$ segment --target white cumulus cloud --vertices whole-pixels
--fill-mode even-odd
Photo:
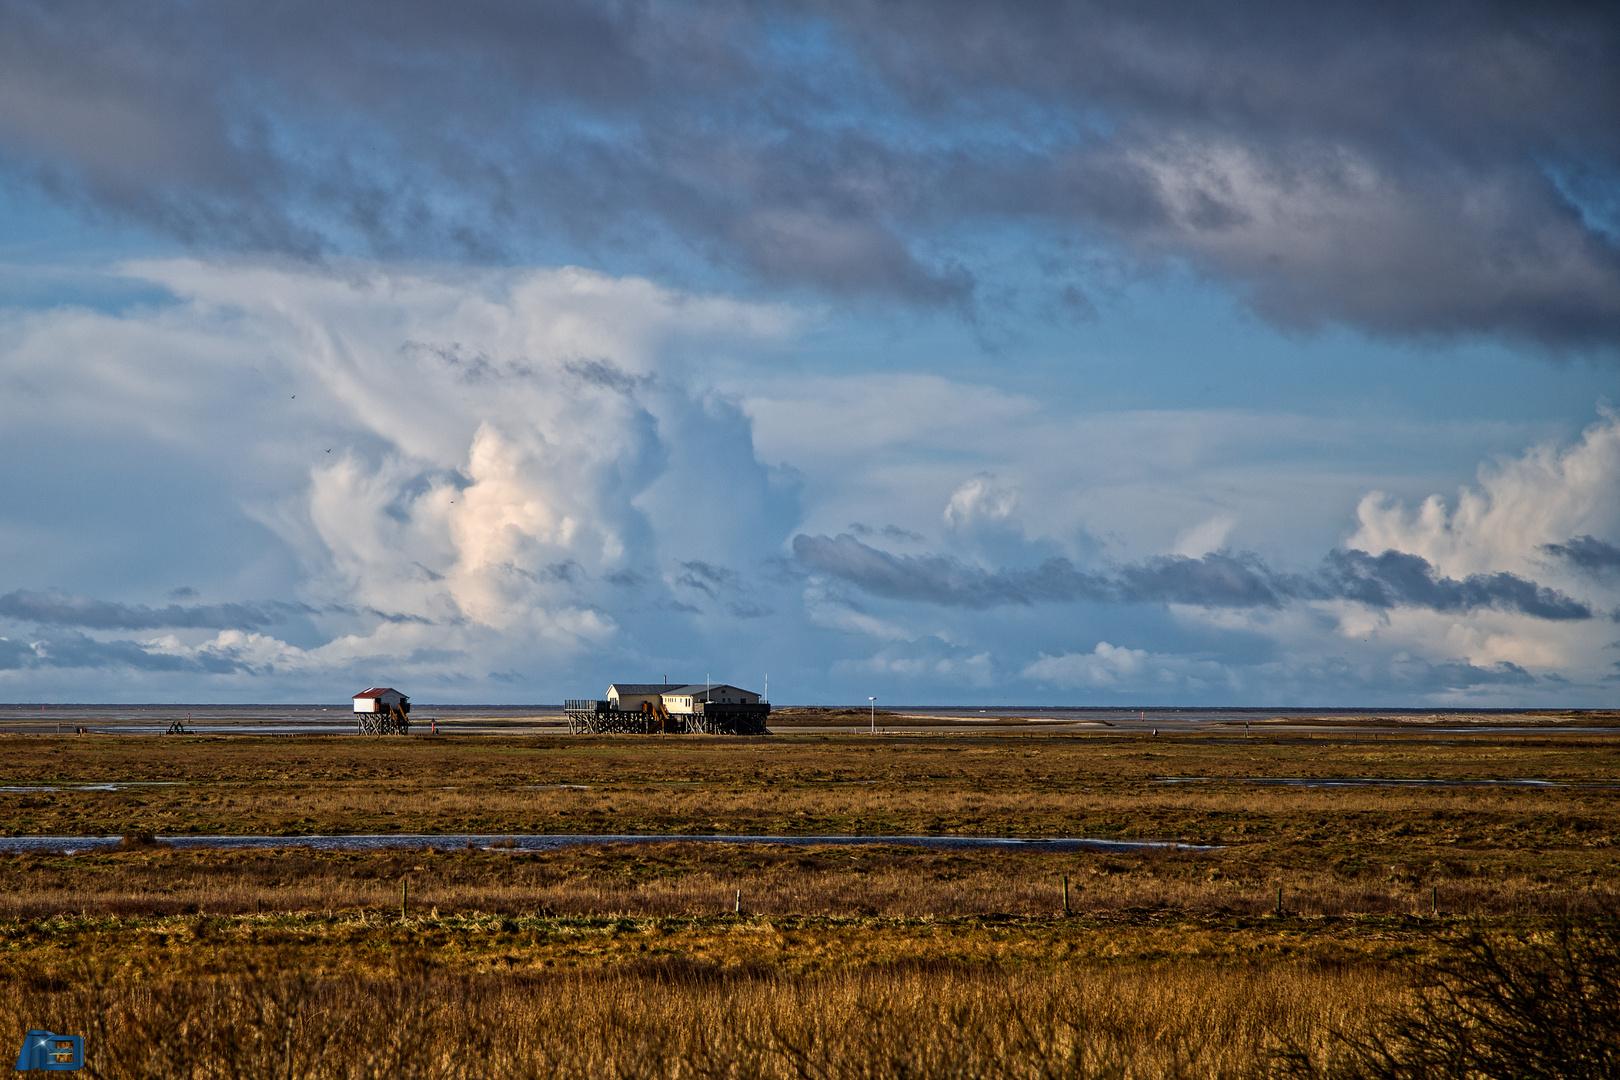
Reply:
[[[1539,548],[1585,534],[1620,542],[1620,415],[1607,413],[1572,445],[1539,444],[1518,457],[1482,465],[1476,485],[1461,488],[1452,504],[1438,493],[1412,509],[1378,491],[1363,497],[1357,511],[1359,527],[1346,543],[1373,552],[1392,549],[1420,555],[1449,575],[1537,569],[1546,561]]]

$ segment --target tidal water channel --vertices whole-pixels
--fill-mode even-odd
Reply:
[[[1219,850],[1219,845],[1199,845],[1170,841],[1123,841],[1089,838],[1059,838],[1043,839],[937,836],[650,835],[540,834],[358,834],[315,836],[190,836],[156,837],[156,842],[176,848],[200,848],[220,850],[305,848],[322,851],[361,852],[393,849],[450,851],[469,848],[500,853],[531,853],[598,844],[661,844],[680,843],[809,846],[900,846],[939,850],[1010,849],[1053,852],[1171,850],[1193,852]],[[83,854],[114,849],[123,841],[121,836],[39,836],[35,837],[0,837],[0,851]]]

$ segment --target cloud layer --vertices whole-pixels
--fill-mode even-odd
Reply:
[[[1292,600],[1349,600],[1373,609],[1412,607],[1438,612],[1469,612],[1487,607],[1552,620],[1585,620],[1593,617],[1591,607],[1552,589],[1509,573],[1475,574],[1461,580],[1441,577],[1423,557],[1391,550],[1376,556],[1356,550],[1330,552],[1316,574],[1300,575],[1274,571],[1253,553],[1210,553],[1196,559],[1180,555],[1160,556],[1101,572],[1080,571],[1066,558],[1053,558],[1030,570],[979,568],[947,555],[897,555],[868,546],[849,534],[834,537],[800,535],[793,541],[794,556],[808,568],[886,598],[979,609],[1003,605],[1087,601],[1106,604],[1159,603],[1224,608],[1276,608]]]
[[[73,309],[16,317],[0,328],[6,351],[7,427],[14,445],[62,444],[57,479],[91,465],[99,451],[63,438],[88,419],[150,472],[176,450],[191,471],[219,471],[257,531],[258,561],[291,566],[254,587],[276,599],[155,605],[65,591],[57,580],[0,595],[0,621],[29,629],[7,652],[11,668],[130,666],[137,670],[373,681],[378,669],[411,669],[446,686],[568,664],[582,653],[642,655],[648,642],[625,639],[624,621],[655,625],[764,615],[771,607],[732,563],[758,564],[796,515],[792,492],[755,460],[737,407],[681,382],[679,352],[771,338],[792,323],[788,313],[577,271],[435,276],[352,264],[339,270],[169,262],[130,271],[173,292],[172,303],[121,317]],[[160,572],[196,574],[187,549],[216,549],[219,532],[176,536]],[[127,512],[95,506],[90,521],[141,533],[166,510],[151,504]],[[693,492],[723,493],[724,514],[692,509],[703,544],[690,547],[680,521]],[[191,577],[178,596],[208,595],[239,583]],[[64,532],[64,548],[94,544],[97,528]],[[167,631],[135,640],[102,637],[102,632]]]
[[[1613,349],[1620,340],[1620,21],[1611,4],[1493,5],[1331,3],[1303,8],[1270,0],[1202,7],[1163,3],[738,3],[534,4],[486,0],[446,7],[376,2],[209,6],[16,1],[0,5],[0,170],[24,188],[209,249],[496,261],[584,260],[826,295],[975,308],[1016,288],[1081,305],[1125,276],[1184,263],[1288,328],[1342,323],[1390,336],[1498,335],[1555,348]],[[996,253],[1011,248],[1041,279],[1011,278]]]
[[[306,605],[273,602],[256,604],[172,605],[157,609],[146,606],[106,602],[83,596],[73,596],[57,590],[41,593],[17,590],[0,597],[0,618],[46,626],[67,626],[103,630],[145,630],[161,628],[213,629],[256,628],[287,622],[291,617],[312,613]]]
[[[1357,442],[1362,430],[1298,417],[1186,412],[1074,417],[1065,407],[932,375],[831,377],[740,366],[730,389],[705,380],[730,355],[771,348],[806,332],[803,312],[573,269],[480,271],[352,262],[326,266],[260,260],[138,262],[121,272],[162,298],[112,312],[65,306],[0,316],[0,449],[16,466],[1,477],[0,685],[16,698],[336,699],[369,682],[406,683],[421,700],[558,700],[623,677],[713,677],[787,690],[789,700],[841,699],[866,686],[895,698],[1015,700],[1565,703],[1602,698],[1615,671],[1613,616],[1620,600],[1620,420],[1606,414],[1583,432],[1492,459],[1452,496],[1396,497],[1342,471],[1310,471],[1316,440]],[[1311,498],[1342,523],[1323,541]]]
[[[0,697],[249,700],[341,696],[368,682],[408,683],[418,699],[559,700],[614,679],[701,675],[823,698],[1302,702],[1604,703],[1620,675],[1620,420],[1607,410],[1620,350],[1620,14],[1612,4],[1286,3],[628,0],[213,4],[0,0],[0,666]]]

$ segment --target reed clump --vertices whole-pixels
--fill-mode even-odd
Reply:
[[[530,1077],[878,1080],[882,1078],[1230,1078],[1236,1080],[1485,1080],[1535,1076],[1552,1080],[1610,1077],[1620,1070],[1620,930],[1610,915],[1594,923],[1563,923],[1515,932],[1472,930],[1436,943],[1438,951],[1404,967],[1299,961],[1239,964],[1177,962],[1027,965],[907,959],[809,974],[793,974],[765,962],[722,964],[676,954],[562,971],[474,971],[433,950],[397,949],[382,966],[356,967],[353,955],[320,962],[295,945],[265,945],[250,956],[191,949],[177,964],[155,966],[102,955],[75,965],[10,972],[0,979],[0,1025],[13,1030],[42,1026],[86,1036],[91,1076],[120,1080],[210,1078]],[[199,919],[198,941],[230,930]]]
[[[1314,1044],[1331,1027],[1359,1029],[1390,978],[1371,973],[1297,968],[1264,970],[1112,969],[1023,972],[950,963],[902,964],[810,977],[790,977],[759,968],[723,968],[678,960],[649,961],[633,968],[546,976],[450,975],[413,956],[385,977],[331,977],[284,963],[257,972],[174,979],[148,973],[35,988],[24,1012],[16,995],[0,995],[0,1022],[85,1033],[95,1075],[113,1080],[249,1077],[337,1078],[396,1077],[754,1078],[1080,1078],[1241,1077],[1257,1075],[1284,1043]]]

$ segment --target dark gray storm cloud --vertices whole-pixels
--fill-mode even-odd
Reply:
[[[1223,607],[1274,607],[1299,591],[1295,579],[1269,571],[1252,553],[1209,553],[1197,559],[1181,556],[1155,556],[1141,562],[1119,568],[1111,581],[1110,599],[1123,603],[1144,603],[1167,602]]]
[[[675,584],[700,591],[712,597],[717,597],[722,590],[733,590],[739,587],[742,578],[735,571],[698,560],[680,562],[683,572],[675,577]]]
[[[1595,538],[1588,534],[1564,542],[1542,545],[1541,550],[1547,554],[1566,562],[1577,569],[1595,575],[1602,575],[1620,572],[1620,547]]]
[[[1108,600],[1106,579],[1076,570],[1067,559],[1054,558],[1031,570],[986,570],[945,555],[897,555],[870,547],[847,533],[835,537],[796,535],[792,544],[796,559],[811,570],[855,584],[867,592],[887,598],[980,609],[1011,604],[1027,605],[1039,601]]]
[[[196,629],[249,629],[286,623],[291,619],[315,612],[305,605],[276,602],[184,606],[172,604],[159,608],[104,601],[54,590],[39,592],[17,590],[0,597],[0,618],[53,626],[73,626],[99,630]]]
[[[1514,611],[1551,620],[1591,619],[1592,608],[1559,592],[1509,573],[1477,574],[1461,579],[1438,577],[1433,567],[1422,557],[1391,550],[1375,556],[1360,550],[1332,551],[1325,559],[1320,579],[1328,596],[1352,600],[1377,608],[1408,606],[1455,613],[1489,607]]]
[[[682,265],[711,263],[767,286],[971,306],[994,268],[978,260],[984,234],[1015,235],[1042,259],[1052,291],[1084,290],[1098,250],[1136,271],[1182,262],[1231,289],[1279,324],[1308,327],[1337,321],[1392,335],[1500,334],[1553,346],[1615,347],[1620,330],[1620,11],[1612,4],[1317,3],[1015,2],[827,0],[799,3],[370,0],[204,5],[73,0],[0,0],[0,171],[74,205],[138,222],[204,248],[522,260],[563,247],[575,260],[652,250]]]
[[[1476,665],[1464,662],[1431,663],[1415,658],[1406,658],[1381,671],[1379,681],[1382,686],[1396,685],[1417,690],[1464,690],[1487,686],[1527,686],[1537,683],[1536,677],[1519,665],[1504,661],[1486,665]]]
[[[984,569],[945,555],[898,555],[873,548],[846,534],[833,537],[798,535],[793,540],[794,557],[811,570],[855,585],[869,593],[887,598],[978,609],[1049,602],[1168,603],[1237,608],[1277,607],[1289,600],[1349,599],[1376,608],[1416,607],[1439,611],[1468,611],[1492,607],[1551,620],[1592,619],[1591,607],[1556,591],[1508,573],[1451,578],[1442,576],[1422,557],[1391,551],[1375,556],[1356,550],[1331,552],[1315,574],[1297,575],[1271,570],[1253,553],[1211,553],[1197,559],[1163,555],[1105,572],[1080,571],[1067,559],[1053,558],[1032,569]]]
[[[434,621],[419,615],[384,611],[370,606],[328,605],[318,608],[306,604],[275,601],[197,605],[170,604],[159,608],[114,602],[53,590],[38,592],[19,590],[0,596],[0,618],[46,626],[72,626],[95,630],[132,630],[177,629],[249,630],[284,625],[296,619],[318,615],[362,616],[387,622],[434,625]],[[545,573],[549,580],[573,582],[582,572],[575,562],[547,566]],[[176,589],[169,595],[195,595],[195,589]]]
[[[252,672],[250,665],[226,654],[176,655],[151,651],[136,642],[125,640],[103,641],[72,631],[43,640],[25,643],[0,637],[0,670],[51,668],[97,669],[128,669],[151,672],[176,672],[219,675]]]

